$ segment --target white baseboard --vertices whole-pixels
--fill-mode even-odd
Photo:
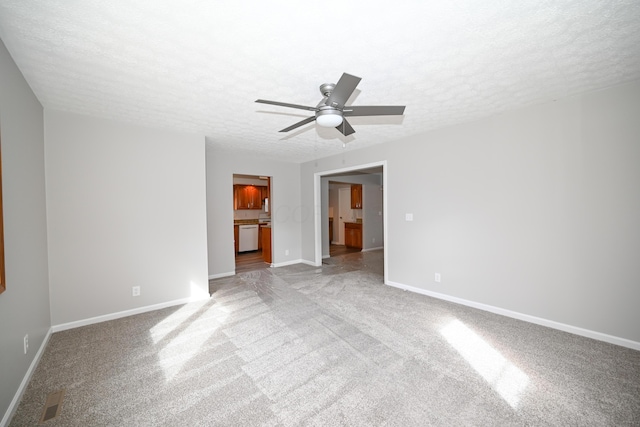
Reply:
[[[50,327],[44,339],[20,384],[11,402],[0,423],[0,427],[7,427],[15,412],[30,380],[35,370],[38,365],[53,331]]]
[[[361,252],[366,252],[373,251],[382,250],[385,248],[382,246],[378,247],[371,248],[363,249],[362,248]]]
[[[165,308],[197,301],[200,300],[204,300],[209,298],[208,293],[206,297],[196,298],[186,298],[153,305],[146,306],[123,311],[90,318],[52,326],[52,331],[57,332],[84,326],[103,322],[120,318]]]
[[[464,299],[423,289],[410,286],[395,282],[389,281],[386,284],[390,286],[447,301],[463,305],[485,311],[544,326],[582,336],[637,350],[640,350],[640,342],[630,340],[562,323],[497,307]]]
[[[234,271],[231,272],[219,273],[218,274],[210,275],[208,277],[209,280],[226,277],[233,276],[237,273]]]
[[[282,267],[290,265],[299,264],[301,263],[317,267],[315,263],[301,259],[297,259],[293,260],[277,263],[273,263],[269,265],[272,268]],[[214,279],[225,277],[233,276],[237,273],[235,271],[233,272],[222,273],[208,276],[209,280]]]
[[[300,259],[295,260],[287,261],[279,263],[275,263],[271,264],[271,267],[280,267],[297,264],[298,264],[304,261]]]

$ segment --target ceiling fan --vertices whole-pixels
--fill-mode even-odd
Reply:
[[[347,117],[360,116],[403,115],[405,106],[345,106],[346,102],[355,90],[361,78],[345,73],[344,72],[337,84],[329,83],[322,84],[320,88],[323,98],[316,107],[307,106],[259,99],[254,102],[300,109],[316,112],[314,116],[309,117],[282,130],[279,132],[287,132],[314,121],[320,126],[325,127],[334,127],[344,135],[347,136],[356,132],[346,119]]]

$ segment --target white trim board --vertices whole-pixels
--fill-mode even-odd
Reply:
[[[314,267],[320,267],[322,266],[322,262],[319,263],[321,264],[316,264],[315,262],[306,260],[299,260],[300,263],[308,265]]]
[[[52,331],[57,332],[107,321],[121,318],[157,310],[178,305],[180,305],[201,300],[209,299],[211,297],[207,295],[207,297],[201,298],[187,298],[176,300],[166,302],[113,313],[81,320],[52,326]]]
[[[416,293],[447,301],[516,319],[562,331],[629,348],[636,350],[640,350],[640,342],[630,340],[566,324],[513,311],[448,295],[430,291],[395,282],[387,281],[387,285]]]
[[[209,275],[208,278],[209,280],[221,278],[226,277],[233,276],[237,273],[234,271],[232,272],[220,273],[212,275]]]
[[[300,259],[295,259],[297,260],[292,260],[279,263],[275,263],[271,264],[271,268],[276,268],[291,265],[303,263],[308,264],[308,262],[304,260]]]
[[[0,423],[0,427],[4,427],[8,426],[11,419],[15,413],[22,398],[28,384],[35,370],[38,365],[46,347],[53,332],[53,328],[50,327],[44,339],[22,380],[17,390]]]

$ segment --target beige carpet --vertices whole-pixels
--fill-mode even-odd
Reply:
[[[44,424],[50,426],[324,426],[525,425],[640,426],[640,352],[577,336],[391,288],[382,284],[382,251],[332,258],[321,268],[299,265],[251,272],[211,282],[213,298],[207,302],[171,308],[53,334],[41,361],[10,426],[37,426],[48,393],[64,388],[65,392],[60,416]]]

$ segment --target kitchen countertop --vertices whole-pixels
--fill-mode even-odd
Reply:
[[[257,219],[243,219],[239,220],[234,220],[234,225],[244,225],[261,224],[265,224],[269,223],[265,221],[261,221]]]

